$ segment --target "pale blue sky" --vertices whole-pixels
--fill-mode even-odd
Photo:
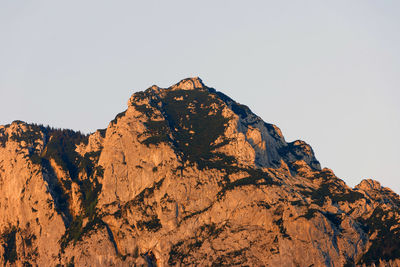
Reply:
[[[257,115],[281,128],[288,142],[301,138],[312,146],[322,166],[330,168],[352,187],[364,178],[373,178],[399,192],[400,142],[400,1],[145,1],[97,1],[0,1],[0,124],[6,124],[16,119],[89,132],[105,127],[116,114],[125,109],[129,96],[134,92],[146,89],[154,83],[164,88],[186,77],[200,76],[206,84],[249,106]]]

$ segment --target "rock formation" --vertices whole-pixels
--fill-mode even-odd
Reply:
[[[191,78],[165,89],[153,86],[143,92],[134,93],[128,102],[128,108],[109,123],[108,127],[89,135],[16,121],[0,128],[0,263],[7,266],[252,266],[400,266],[400,197],[374,180],[364,180],[354,188],[350,188],[329,169],[321,169],[311,147],[303,141],[286,142],[278,127],[264,122],[249,109],[212,88],[205,86],[199,78]]]

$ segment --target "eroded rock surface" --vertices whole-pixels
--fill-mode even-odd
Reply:
[[[68,130],[59,130],[17,121],[0,128],[0,262],[7,266],[156,266],[355,266],[400,266],[400,197],[374,180],[364,180],[352,190],[330,170],[321,168],[310,146],[301,140],[287,143],[278,127],[264,122],[249,109],[212,88],[205,86],[199,78],[191,78],[165,89],[153,86],[143,92],[134,93],[129,100],[127,110],[119,114],[107,127],[88,136]]]

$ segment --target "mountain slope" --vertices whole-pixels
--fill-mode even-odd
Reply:
[[[142,265],[157,266],[180,265],[322,266],[340,266],[367,265],[397,266],[400,262],[400,197],[374,180],[364,180],[355,189],[350,188],[329,169],[321,169],[310,146],[302,141],[286,142],[278,127],[264,122],[245,106],[237,103],[225,95],[204,85],[199,78],[191,78],[165,89],[153,86],[145,91],[133,94],[129,101],[127,110],[117,115],[107,128],[87,136],[68,130],[59,130],[17,121],[0,128],[0,228],[1,237],[0,261],[6,265],[74,265],[121,266]]]

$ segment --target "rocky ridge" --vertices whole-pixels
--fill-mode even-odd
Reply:
[[[329,169],[321,169],[311,147],[303,141],[286,142],[278,127],[264,122],[247,107],[236,102],[224,94],[206,86],[199,78],[188,78],[166,89],[153,86],[143,92],[134,93],[128,102],[128,109],[118,115],[106,128],[89,135],[16,121],[0,128],[0,262],[6,266],[159,266],[208,265],[290,266],[400,266],[400,197],[374,180],[364,180],[354,188],[350,188]]]

